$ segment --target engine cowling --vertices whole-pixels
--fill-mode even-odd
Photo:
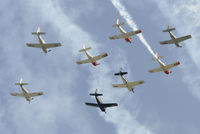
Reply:
[[[168,69],[167,71],[166,69],[165,74],[170,74],[171,73]]]

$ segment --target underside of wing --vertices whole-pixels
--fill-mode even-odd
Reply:
[[[118,104],[116,103],[108,103],[106,104],[100,104],[104,107],[111,107],[118,106]]]
[[[118,88],[125,88],[127,87],[123,84],[112,84],[113,87]]]
[[[136,30],[138,31],[134,31],[122,34],[119,35],[115,35],[108,38],[112,39],[115,39],[128,38],[139,33],[141,33],[141,30]]]
[[[10,93],[10,95],[20,97],[25,97],[24,94],[20,93]]]
[[[173,44],[176,43],[175,40],[168,40],[160,42],[161,45],[169,44]]]
[[[151,73],[158,72],[160,72],[164,70],[161,68],[156,68],[148,71]]]
[[[89,106],[98,107],[98,104],[92,103],[84,103]]]
[[[174,67],[180,64],[180,62],[176,62],[165,66],[165,69],[169,69]]]
[[[181,42],[185,40],[189,39],[193,36],[189,35],[188,35],[186,36],[177,38],[176,41],[177,42]]]
[[[49,48],[60,47],[61,45],[61,43],[47,43],[43,45],[46,47],[44,48]]]
[[[31,97],[39,96],[43,95],[43,92],[33,92],[35,93],[30,93],[28,94],[30,98]]]
[[[128,86],[133,87],[144,83],[144,81],[142,80],[140,81],[132,82],[128,82]]]
[[[106,53],[104,54],[103,54],[93,57],[93,60],[96,61],[101,59],[109,55]]]
[[[35,44],[27,43],[26,45],[29,47],[41,48],[41,44]]]
[[[77,64],[83,64],[90,63],[92,62],[88,59],[86,59],[84,60],[78,61]]]

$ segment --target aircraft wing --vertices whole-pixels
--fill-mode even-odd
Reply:
[[[126,38],[130,37],[139,33],[141,33],[141,30],[138,30],[130,32],[124,34],[116,35],[109,37],[111,39],[117,39]]]
[[[144,81],[142,79],[141,81],[129,82],[128,81],[128,86],[129,86],[133,87],[144,83]]]
[[[148,71],[151,73],[158,72],[160,72],[164,70],[161,68],[156,68]]]
[[[86,59],[84,60],[78,61],[77,64],[81,64],[90,63],[91,62],[90,59]]]
[[[10,93],[10,95],[20,97],[25,97],[24,94],[20,93]]]
[[[61,45],[61,43],[46,43],[44,44],[45,48],[47,48],[60,47]]]
[[[109,55],[106,53],[104,54],[103,54],[93,57],[93,60],[96,61],[101,59]]]
[[[33,93],[29,93],[29,97],[32,97],[39,96],[43,95],[43,92],[35,92]]]
[[[176,43],[175,40],[168,40],[160,42],[161,45],[170,44],[175,44]]]
[[[187,35],[187,36],[176,38],[176,42],[181,42],[185,40],[189,39],[193,36],[190,35]]]
[[[118,106],[118,104],[116,103],[108,103],[106,104],[100,104],[104,107],[111,107]]]
[[[180,62],[176,62],[165,66],[166,69],[169,69],[176,66],[180,64]]]
[[[122,84],[112,84],[113,87],[118,88],[126,88],[126,85]]]
[[[41,48],[41,44],[35,44],[27,43],[26,45],[29,47]]]
[[[99,107],[98,104],[92,103],[85,103],[86,105],[95,107]]]

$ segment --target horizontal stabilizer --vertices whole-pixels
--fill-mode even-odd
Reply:
[[[165,56],[160,56],[157,58],[152,58],[153,61],[155,61],[155,60],[163,58]]]
[[[126,23],[118,23],[120,24],[115,24],[111,26],[113,27],[118,27],[124,25]]]
[[[103,94],[93,93],[88,95],[95,96],[103,96]]]
[[[43,32],[32,32],[33,35],[45,35],[47,33]]]
[[[15,83],[15,85],[28,85],[28,83]]]
[[[169,32],[177,29],[174,28],[169,28],[165,30],[162,31],[165,32]]]
[[[87,51],[91,49],[91,47],[87,48],[79,50],[79,52],[83,52]]]
[[[129,73],[127,72],[120,72],[118,73],[113,74],[115,75],[124,75]]]

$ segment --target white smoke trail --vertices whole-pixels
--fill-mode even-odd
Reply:
[[[119,12],[122,17],[126,20],[128,24],[133,30],[137,30],[138,28],[137,24],[135,23],[130,15],[126,9],[124,5],[122,5],[122,3],[118,0],[112,0],[112,3]],[[155,57],[156,57],[154,52],[151,47],[142,34],[143,33],[139,34],[138,35],[138,36],[140,40],[145,46],[150,53]]]

